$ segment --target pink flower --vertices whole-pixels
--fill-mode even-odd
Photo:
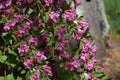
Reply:
[[[54,5],[58,8],[59,8],[63,5],[61,4],[66,4],[64,2],[66,1],[64,0],[56,0],[56,4],[55,2],[56,5]]]
[[[46,59],[45,55],[44,57],[44,52],[40,51],[38,51],[36,52],[37,62],[43,61],[42,60]]]
[[[86,21],[80,21],[79,23],[83,30],[86,31],[88,27],[88,22]]]
[[[65,41],[59,42],[57,50],[61,51],[65,49],[63,48],[68,45],[68,40],[63,40]]]
[[[64,50],[63,54],[60,54],[58,58],[60,61],[64,59],[65,59],[69,58],[70,54],[69,52],[65,51]]]
[[[68,21],[74,21],[76,19],[77,15],[75,11],[74,7],[69,8],[71,9],[65,11],[63,14],[64,19]]]
[[[49,13],[49,17],[51,21],[52,19],[52,22],[57,23],[58,23],[59,19],[59,15],[60,16],[58,12],[53,11]]]
[[[13,11],[13,9],[11,8],[7,8],[9,9],[5,9],[7,10],[5,11],[7,15],[11,14]]]
[[[64,35],[67,31],[66,27],[61,27],[63,28],[57,28],[57,37],[60,42],[62,40]]]
[[[27,35],[29,31],[31,28],[31,22],[26,22],[26,25],[25,26],[20,28],[19,33],[23,36]]]
[[[78,5],[82,4],[80,2],[80,0],[74,0],[77,5]]]
[[[0,5],[0,10],[4,8],[4,6],[1,2]]]
[[[29,37],[28,42],[32,44],[33,46],[37,46],[38,44],[38,38],[36,37],[31,37],[33,36]]]
[[[88,24],[85,22],[81,22],[81,24],[80,25],[76,27],[76,33],[73,34],[72,38],[76,40],[80,40],[82,37],[82,36],[86,31],[88,27],[89,26],[85,24]]]
[[[22,22],[24,20],[23,15],[18,15],[16,12],[14,15],[15,19],[19,22]]]
[[[26,68],[29,69],[30,69],[30,68],[33,64],[33,59],[26,59],[23,63]]]
[[[53,0],[44,0],[46,8],[47,7],[49,7],[53,2]]]
[[[81,57],[80,58],[81,61],[84,62],[89,59],[89,56],[91,56],[87,53],[82,53]]]
[[[26,55],[26,54],[29,50],[29,45],[28,47],[26,42],[23,42],[22,44],[18,49],[19,54],[22,56]]]
[[[29,4],[33,2],[33,0],[27,0],[27,1]]]
[[[97,63],[99,61],[95,58],[93,58],[90,62],[89,61],[85,67],[86,70],[90,70],[89,71],[94,69],[95,63]]]
[[[51,70],[52,70],[50,66],[46,65],[43,66],[44,70],[44,73],[45,71],[46,75],[51,76],[53,76],[53,74]]]
[[[93,47],[92,44],[89,40],[84,40],[83,42],[82,53],[89,53],[91,55],[95,55],[95,54],[97,50],[95,44]]]
[[[100,78],[96,78],[95,80],[102,80]]]
[[[93,62],[89,62],[85,67],[86,70],[93,70],[94,68],[94,63]]]
[[[80,64],[81,64],[78,58],[74,57],[73,57],[71,61],[72,62],[68,62],[68,60],[65,65],[65,70],[68,70],[73,71],[78,68],[79,68]]]
[[[33,76],[31,76],[30,80],[40,80],[40,72],[41,71],[37,70],[33,73]]]

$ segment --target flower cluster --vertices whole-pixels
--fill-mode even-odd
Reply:
[[[76,8],[72,7],[70,9],[65,11],[63,14],[64,19],[67,21],[74,21],[76,19],[77,15],[75,11],[75,9]]]
[[[88,36],[89,32],[88,31],[88,22],[83,20],[83,18],[80,19],[76,13],[76,7],[77,5],[80,5],[80,0],[47,0],[16,0],[18,1],[10,0],[0,0],[0,43],[4,43],[0,47],[0,57],[5,59],[2,59],[4,60],[0,61],[3,65],[4,64],[6,70],[4,70],[6,74],[5,75],[9,74],[14,75],[13,77],[17,78],[17,80],[22,77],[22,80],[69,80],[75,80],[84,76],[85,76],[86,79],[96,80],[100,78],[94,75],[95,71],[99,68],[96,64],[98,63],[97,59],[95,57],[96,51],[96,46],[93,44],[91,36]],[[7,70],[7,66],[11,66],[11,70],[8,74]],[[73,48],[72,42],[75,41],[76,43],[75,48]],[[70,6],[70,3],[74,2],[76,6]],[[78,78],[75,78],[76,74],[81,76],[76,76]]]
[[[52,20],[52,22],[57,23],[58,23],[60,15],[59,14],[59,13],[53,11],[49,13],[50,20]]]

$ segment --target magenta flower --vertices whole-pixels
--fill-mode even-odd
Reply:
[[[93,70],[95,65],[96,62],[97,64],[98,60],[95,58],[93,58],[90,62],[89,61],[85,67],[86,70]]]
[[[69,58],[70,54],[69,52],[65,51],[64,50],[63,54],[60,54],[58,58],[60,61],[64,59],[65,59]]]
[[[68,62],[68,60],[65,65],[65,70],[68,70],[73,71],[78,68],[79,68],[80,64],[81,64],[78,58],[74,57],[73,57],[71,61],[72,62]]]
[[[26,25],[25,26],[20,28],[19,33],[23,36],[27,35],[29,31],[31,28],[31,22],[26,22]]]
[[[26,54],[29,50],[29,45],[28,47],[26,42],[23,42],[21,46],[18,48],[18,51],[20,55],[21,56],[27,55]]]
[[[14,15],[15,19],[19,22],[22,22],[24,20],[23,15],[18,15],[16,12]]]
[[[11,21],[4,24],[4,30],[7,31],[12,30],[16,24],[23,21],[23,16],[21,15],[17,15],[15,12],[14,17]]]
[[[80,57],[81,62],[86,62],[84,61],[88,60],[90,55],[87,53],[82,53],[82,55]]]
[[[80,0],[74,0],[77,5],[78,5],[82,4],[80,2]]]
[[[11,5],[12,1],[13,0],[6,0],[5,3],[6,8],[7,7]]]
[[[0,10],[4,8],[4,6],[1,2],[0,5]]]
[[[71,9],[65,11],[63,14],[64,19],[68,21],[74,21],[76,19],[77,15],[75,11],[74,7],[69,8]]]
[[[79,23],[83,30],[86,31],[88,28],[88,22],[86,21],[80,21]]]
[[[63,5],[61,4],[64,4],[65,0],[56,0],[56,5],[54,5],[58,8],[59,8]]]
[[[89,53],[91,55],[95,55],[95,54],[97,50],[95,44],[93,47],[92,44],[89,40],[84,40],[83,42],[82,53]]]
[[[33,0],[27,0],[27,1],[29,4],[33,2]]]
[[[38,70],[36,70],[31,77],[30,80],[40,80],[40,71]]]
[[[47,7],[49,7],[53,2],[53,0],[44,0],[46,8]]]
[[[53,11],[49,13],[49,17],[51,21],[52,20],[53,23],[58,23],[59,19],[60,16],[58,12]]]
[[[53,76],[53,74],[51,70],[52,70],[50,66],[46,65],[43,66],[44,70],[44,73],[45,71],[46,75],[51,76]]]
[[[30,68],[33,64],[33,59],[26,59],[23,63],[26,68],[29,69],[30,69]]]
[[[39,62],[47,58],[44,56],[44,52],[40,51],[37,51],[36,54],[37,62]]]
[[[57,50],[61,51],[65,49],[63,48],[68,45],[68,40],[63,40],[65,41],[59,42],[57,49]]]
[[[86,31],[88,27],[88,24],[85,22],[81,22],[79,26],[76,27],[76,34],[75,32],[72,36],[72,38],[76,40],[80,40],[81,39],[83,35]],[[84,25],[84,23],[85,23],[85,24]],[[86,24],[87,24],[87,25],[86,26]]]
[[[96,78],[95,80],[102,80],[100,78]]]
[[[67,31],[66,27],[61,27],[63,28],[57,28],[57,37],[60,42],[62,40],[64,35]]]
[[[33,36],[29,37],[28,42],[32,44],[33,46],[37,46],[38,44],[38,38],[36,37],[31,37]]]

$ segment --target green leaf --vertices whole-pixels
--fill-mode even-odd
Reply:
[[[54,42],[54,37],[52,37],[52,40],[51,38],[47,44],[47,46],[52,45]]]
[[[84,72],[84,68],[79,68],[78,67],[77,72]]]
[[[24,80],[22,78],[18,77],[17,76],[17,80]]]
[[[29,70],[25,76],[25,80],[30,80],[30,73]]]
[[[0,77],[0,80],[4,80],[4,77]]]
[[[21,74],[25,74],[26,72],[27,71],[23,69],[21,72]]]
[[[2,56],[2,50],[0,50],[0,56]]]
[[[15,80],[14,76],[12,75],[14,74],[10,74],[8,75],[3,79],[6,80]]]
[[[1,19],[0,18],[0,23],[4,23],[5,22]]]
[[[60,68],[64,68],[63,67],[65,63],[63,62],[60,63]]]
[[[1,36],[5,36],[10,33],[6,32],[5,32],[1,34],[3,35]]]
[[[16,56],[17,56],[17,53],[13,52],[15,51],[10,48],[8,48],[8,52],[13,55]]]
[[[6,61],[7,57],[8,56],[3,55],[5,56],[0,56],[0,62],[3,63]]]
[[[105,74],[100,73],[102,74],[94,74],[94,76],[98,78],[103,76]]]
[[[12,46],[12,42],[14,41],[10,40],[9,41],[9,42]]]
[[[57,24],[56,28],[58,28],[66,26],[66,24],[64,23],[59,23],[61,24]]]
[[[108,80],[108,78],[109,77],[105,76],[104,77],[103,76],[101,80]],[[109,78],[109,80],[110,80],[110,79]]]
[[[17,41],[17,37],[16,39],[15,35],[11,34],[13,35],[11,35],[14,40]]]

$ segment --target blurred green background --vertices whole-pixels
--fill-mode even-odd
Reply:
[[[112,30],[115,30],[119,35],[120,33],[120,0],[103,0],[104,2],[105,7],[106,11],[107,18],[111,27]]]

